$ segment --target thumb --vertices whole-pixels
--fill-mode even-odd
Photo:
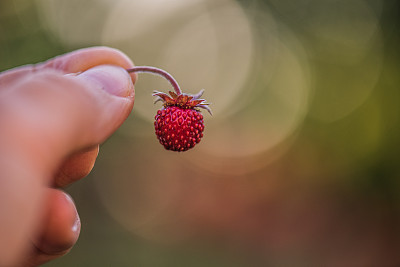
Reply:
[[[132,86],[131,79],[127,78],[126,71],[121,69],[109,66],[98,66],[83,73],[76,77],[90,87],[98,87],[115,96],[126,97],[133,99],[134,92]],[[99,145],[89,148],[84,148],[84,150],[74,153],[65,160],[60,168],[56,177],[54,177],[54,184],[59,187],[62,187],[78,180],[88,175],[93,167],[99,151]],[[116,122],[123,120],[125,117],[124,113],[118,118],[114,118],[114,122],[110,123],[105,122],[106,126],[111,126],[115,127],[119,126]],[[132,77],[133,81],[136,77]],[[110,101],[106,104],[110,105]]]
[[[129,74],[123,69],[115,66],[109,65],[101,65],[90,69],[76,76],[77,79],[85,83],[87,86],[96,88],[97,87],[101,88],[107,92],[112,95],[123,97],[134,97],[134,93],[132,80]]]
[[[6,144],[11,149],[19,148],[22,153],[29,157],[32,156],[38,160],[37,164],[48,167],[50,163],[59,165],[59,160],[78,150],[102,143],[108,137],[121,125],[131,112],[134,100],[134,88],[131,77],[122,67],[103,65],[90,69],[76,76],[62,74],[53,70],[42,70],[29,75],[11,87],[7,89],[8,93],[0,96],[0,105],[2,109],[0,116],[0,121],[3,126],[0,136],[2,140],[7,140]],[[42,157],[37,157],[39,152]]]
[[[123,123],[130,113],[133,107],[135,93],[131,75],[128,74],[125,69],[116,66],[106,65],[101,65],[90,69],[76,76],[74,79],[90,90],[93,98],[91,111],[90,118],[92,124],[89,130],[90,135],[85,146],[94,145],[89,142],[96,144],[103,142],[110,135]]]

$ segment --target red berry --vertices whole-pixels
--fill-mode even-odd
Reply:
[[[194,109],[187,109],[175,106],[169,106],[160,111],[160,109],[155,117],[155,129],[156,135],[161,144],[168,150],[179,151],[185,151],[193,147],[198,143],[199,143],[203,135],[204,126],[202,113]],[[195,127],[191,127],[190,125],[196,125]]]
[[[170,96],[161,92],[157,92],[153,95],[158,97],[157,101],[161,101],[164,102],[164,108],[158,111],[155,117],[155,132],[157,137],[160,142],[167,150],[180,151],[185,151],[195,146],[203,138],[204,124],[202,113],[196,108],[203,108],[211,112],[208,106],[204,99],[199,99],[203,92],[202,90],[200,93],[194,96],[185,94],[177,94],[173,92],[169,92]]]

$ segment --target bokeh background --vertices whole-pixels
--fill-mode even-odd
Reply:
[[[212,103],[213,116],[205,115],[206,130],[202,142],[191,151],[180,153],[166,152],[155,139],[152,120],[158,107],[153,105],[152,90],[166,91],[170,89],[166,81],[156,76],[141,74],[136,85],[136,99],[134,111],[123,126],[104,144],[94,170],[88,177],[66,189],[75,199],[82,221],[81,237],[70,254],[45,266],[219,266],[400,266],[400,231],[399,102],[400,98],[399,51],[399,1],[365,0],[114,0],[0,0],[0,70],[42,61],[62,53],[88,46],[105,45],[120,49],[132,58],[136,65],[150,65],[160,67],[172,73],[186,92],[195,93],[205,87],[205,98]]]

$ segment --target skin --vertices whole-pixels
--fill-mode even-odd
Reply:
[[[77,241],[80,231],[80,220],[75,206],[70,196],[63,192],[62,188],[86,176],[92,169],[99,151],[99,144],[106,140],[127,118],[133,107],[135,74],[129,74],[124,70],[133,67],[132,61],[120,51],[105,47],[93,47],[75,51],[36,65],[24,66],[0,73],[0,237],[0,266],[36,266],[66,254]]]

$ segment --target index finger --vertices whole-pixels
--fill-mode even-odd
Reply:
[[[59,70],[68,73],[82,72],[96,66],[101,65],[114,65],[119,66],[126,69],[132,67],[133,65],[132,61],[123,53],[119,50],[113,48],[101,46],[99,47],[93,47],[80,49],[60,56],[56,57],[38,65],[37,67],[38,69],[45,68],[49,68]]]
[[[27,65],[6,71],[0,74],[0,87],[5,87],[21,79],[25,76],[39,71],[45,69],[54,69],[63,72],[64,74],[82,72],[99,65],[115,65],[126,69],[133,67],[133,63],[127,55],[117,49],[103,46],[91,47],[77,50],[58,56],[47,61],[33,65]],[[131,73],[132,82],[135,83],[136,79],[136,75]]]

